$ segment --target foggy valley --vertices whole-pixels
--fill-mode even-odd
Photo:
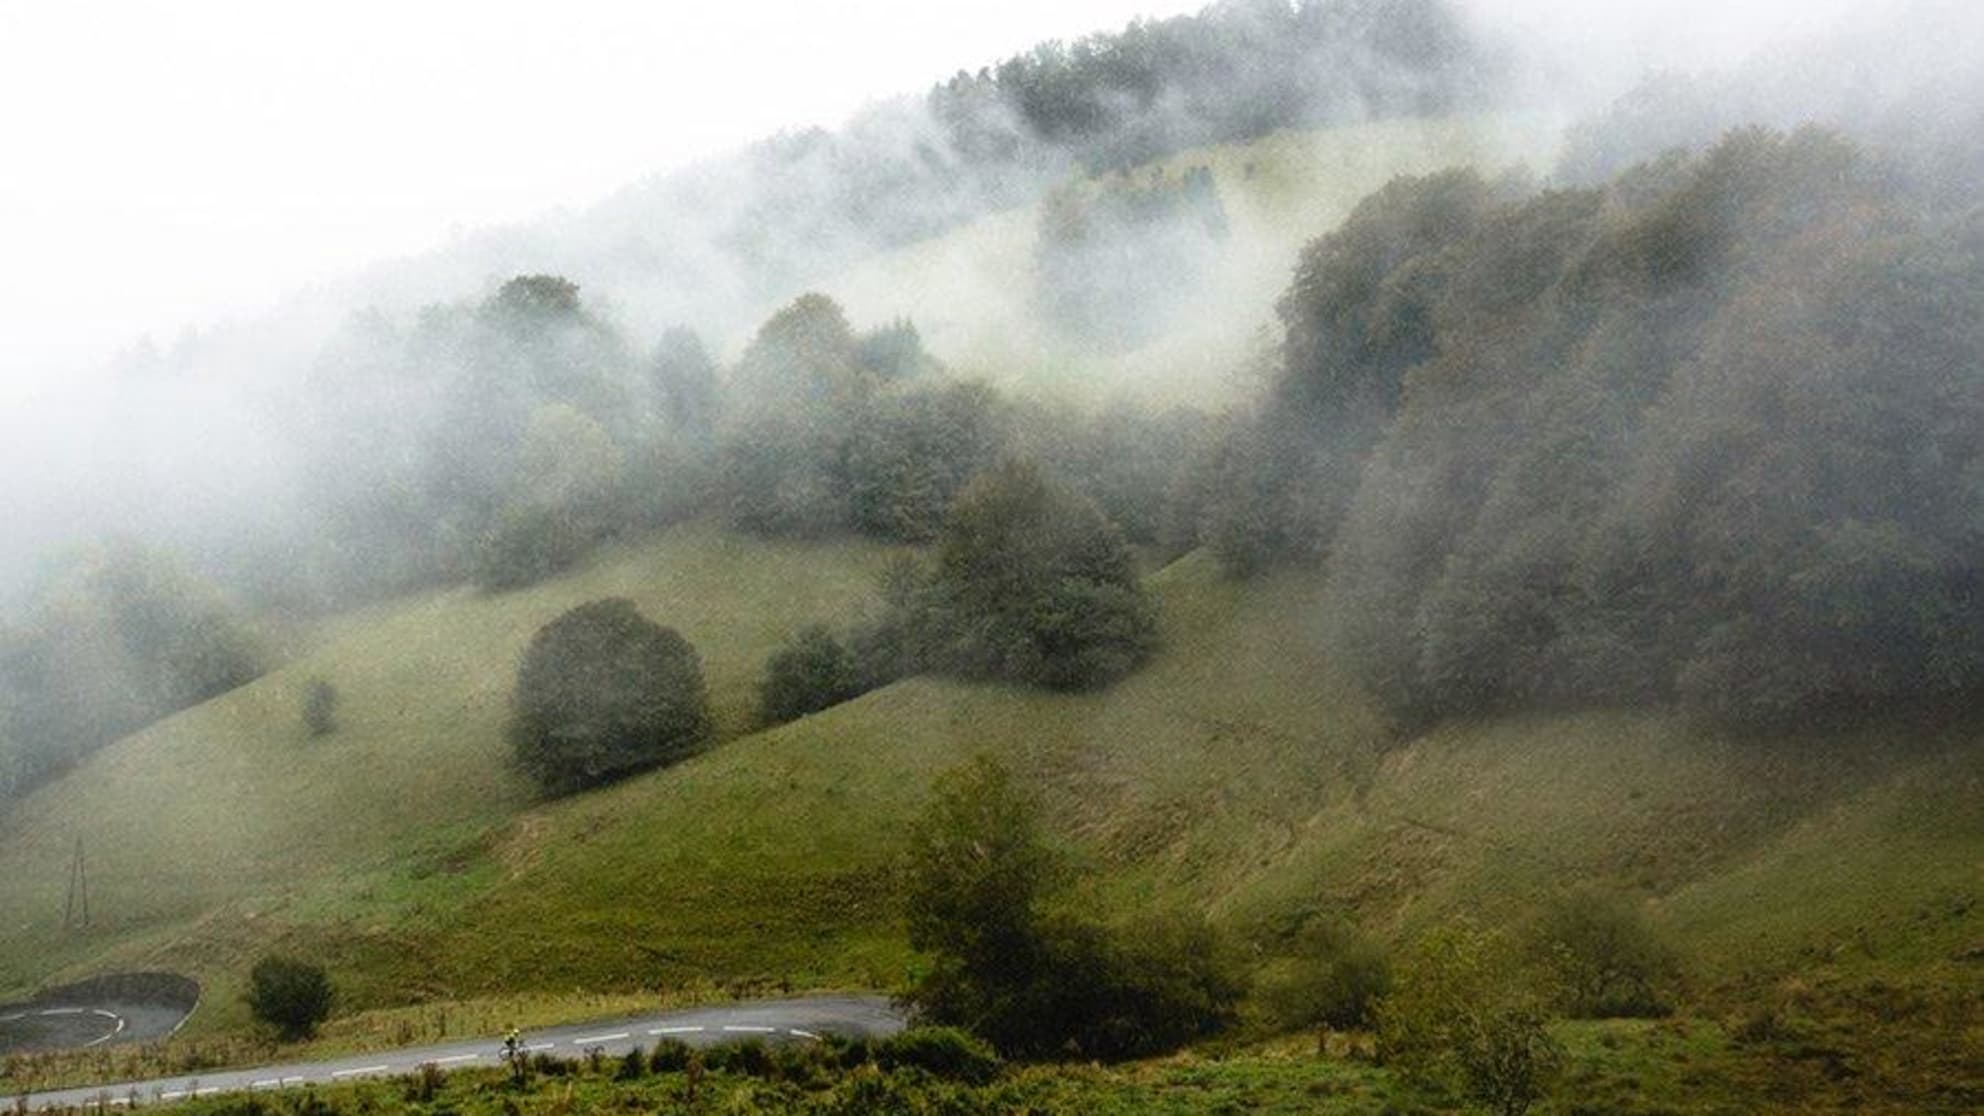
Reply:
[[[1984,1107],[1984,261],[1984,17],[1954,0],[1588,6],[1556,0],[1102,0],[981,10],[526,11],[0,10],[0,109],[20,142],[0,233],[16,249],[0,352],[0,1098],[15,1111],[182,1105],[194,1112],[1199,1112],[1965,1112]]]

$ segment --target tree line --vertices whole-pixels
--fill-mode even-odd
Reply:
[[[1699,156],[1675,154],[1635,166],[1600,186],[1546,191],[1459,171],[1396,181],[1360,205],[1343,227],[1309,244],[1278,310],[1284,329],[1279,372],[1257,412],[1225,441],[1202,536],[1236,572],[1278,563],[1321,563],[1330,579],[1333,644],[1406,726],[1454,714],[1536,705],[1671,702],[1712,723],[1761,729],[1964,700],[1984,684],[1984,502],[1984,338],[1975,309],[1984,295],[1984,227],[1973,204],[1919,191],[1887,164],[1831,131],[1739,129]]]

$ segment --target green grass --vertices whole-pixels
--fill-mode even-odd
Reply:
[[[1760,1004],[1782,1014],[1786,1038],[1721,1057],[1717,1088],[1841,1089],[1812,1066],[1865,1065],[1862,1101],[1877,1102],[1894,1080],[1959,1075],[1984,995],[1975,949],[1984,752],[1972,727],[1906,725],[1772,742],[1728,740],[1649,713],[1540,714],[1451,724],[1401,744],[1318,639],[1319,580],[1297,572],[1236,584],[1195,555],[1154,575],[1165,647],[1147,668],[1104,693],[1061,695],[919,677],[777,729],[742,735],[756,665],[785,632],[857,609],[882,552],[862,546],[747,543],[698,525],[613,555],[568,579],[508,598],[446,593],[354,620],[310,662],[134,738],[33,798],[0,846],[7,911],[29,911],[4,957],[21,979],[154,964],[202,977],[211,992],[188,1041],[221,1058],[245,1022],[235,982],[258,950],[288,948],[328,963],[356,1020],[326,1039],[339,1047],[386,1044],[456,1002],[521,1004],[541,1020],[579,1017],[603,994],[625,1004],[789,988],[899,987],[913,969],[895,898],[903,829],[941,770],[989,750],[1030,774],[1097,907],[1127,912],[1169,902],[1206,909],[1272,960],[1289,930],[1312,912],[1346,916],[1395,944],[1453,915],[1515,925],[1569,883],[1595,883],[1634,898],[1684,955],[1694,1026],[1737,1026]],[[595,792],[541,804],[501,769],[502,680],[534,624],[572,602],[624,592],[702,646],[730,740],[693,760]],[[57,934],[64,845],[21,823],[79,803],[118,811],[124,846],[92,836],[101,928],[77,942]],[[347,691],[348,728],[312,744],[296,725],[294,690],[321,671]],[[1666,1040],[1644,1037],[1600,1048],[1614,1082],[1646,1079]],[[188,846],[211,850],[234,874],[203,874],[174,859]],[[235,810],[232,795],[286,795],[289,811]],[[14,870],[39,850],[55,882],[34,886]],[[418,692],[444,693],[439,713],[419,710]],[[191,875],[186,895],[159,897],[155,889]],[[404,723],[381,701],[405,693]],[[146,793],[171,778],[184,797]]]
[[[1981,753],[1970,730],[1906,730],[1764,744],[1721,739],[1651,714],[1540,715],[1449,725],[1400,748],[1373,707],[1335,670],[1315,634],[1320,586],[1300,573],[1234,584],[1196,555],[1155,576],[1166,647],[1148,668],[1105,693],[1062,695],[920,677],[769,732],[743,735],[756,667],[784,633],[858,608],[881,551],[857,546],[765,545],[694,526],[607,558],[571,578],[512,597],[442,594],[357,622],[310,660],[132,739],[29,801],[0,844],[0,899],[28,916],[5,929],[15,984],[99,966],[167,965],[227,989],[253,951],[275,943],[328,959],[353,1009],[537,991],[900,985],[911,965],[894,900],[901,831],[937,773],[978,751],[996,752],[1030,774],[1101,904],[1123,911],[1166,901],[1205,908],[1269,950],[1306,913],[1339,913],[1396,942],[1455,912],[1512,922],[1569,882],[1595,882],[1635,898],[1682,945],[1703,985],[1824,962],[1843,971],[1975,979],[1956,954],[1976,941]],[[501,717],[511,662],[534,626],[573,602],[611,593],[629,594],[702,647],[729,742],[680,766],[567,800],[540,804],[502,766]],[[58,934],[68,833],[49,818],[88,817],[97,930],[73,941]],[[346,727],[326,741],[307,741],[294,715],[299,680],[322,672],[346,691]],[[202,1026],[225,1029],[241,1017],[224,993]]]
[[[564,609],[599,596],[629,595],[658,621],[679,628],[702,654],[721,738],[732,738],[752,728],[755,683],[764,657],[807,619],[848,615],[867,600],[885,551],[865,544],[770,544],[689,526],[647,545],[610,552],[569,577],[496,597],[466,589],[432,594],[350,619],[311,655],[224,697],[178,715],[112,747],[0,817],[0,987],[11,990],[89,968],[167,964],[211,980],[242,963],[230,943],[271,939],[270,927],[294,920],[335,922],[359,931],[412,918],[432,904],[456,905],[493,880],[492,854],[535,795],[507,766],[502,727],[517,658],[533,630]],[[67,869],[76,837],[85,839],[94,927],[73,936],[61,931]],[[342,692],[338,732],[309,739],[299,720],[303,687],[321,675]]]

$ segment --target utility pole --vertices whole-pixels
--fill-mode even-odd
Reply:
[[[74,855],[69,871],[67,900],[65,904],[64,931],[89,928],[91,921],[84,845],[82,836],[77,835]]]

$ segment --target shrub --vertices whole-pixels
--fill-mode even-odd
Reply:
[[[1525,986],[1521,965],[1501,937],[1460,923],[1428,934],[1402,968],[1396,988],[1378,1004],[1379,1056],[1408,1075],[1452,1086],[1504,1116],[1518,1116],[1544,1096],[1562,1064],[1563,1052],[1548,1031],[1543,997]]]
[[[1277,1024],[1289,1028],[1323,1026],[1345,1030],[1371,1024],[1376,1003],[1384,997],[1391,987],[1390,964],[1382,948],[1347,924],[1322,919],[1306,927],[1296,941],[1297,958],[1264,989],[1263,1000]]]
[[[687,1068],[693,1056],[693,1049],[679,1039],[664,1038],[655,1045],[649,1060],[652,1072],[659,1074],[680,1072]]]
[[[873,1043],[867,1050],[879,1068],[891,1071],[904,1066],[912,1066],[946,1079],[981,1085],[991,1080],[1000,1070],[1002,1063],[995,1051],[979,1037],[953,1027],[914,1027]]]
[[[313,678],[307,686],[303,703],[302,718],[307,731],[312,737],[328,735],[336,730],[336,709],[339,699],[339,693],[333,684],[322,678]]]
[[[1035,808],[1000,763],[982,758],[941,778],[934,798],[912,831],[907,901],[911,945],[933,955],[931,966],[907,996],[924,1020],[966,1027],[1009,1056],[1126,1058],[1152,1053],[1210,1033],[1228,1021],[1241,990],[1218,936],[1201,918],[1160,917],[1120,933],[1049,899],[1063,876],[1059,859],[1041,841]]]
[[[627,1081],[635,1080],[645,1076],[648,1071],[648,1061],[646,1055],[636,1046],[627,1051],[618,1062],[615,1075],[616,1080]]]
[[[1083,1055],[1105,1058],[1132,1058],[1171,1049],[1216,1033],[1231,1022],[1245,986],[1226,940],[1200,914],[1172,911],[1144,917],[1107,934],[1099,965],[1079,965],[1052,973],[1049,978],[1066,985],[1072,995],[1090,1000],[1093,1017],[1073,1032],[1074,1045]]]
[[[481,538],[471,558],[474,583],[490,591],[503,591],[533,584],[573,565],[588,553],[596,541],[596,531],[568,509],[519,504],[503,509],[493,527]]]
[[[1552,969],[1562,986],[1564,1011],[1578,1018],[1655,1017],[1670,1011],[1667,995],[1679,976],[1679,963],[1673,951],[1655,935],[1638,911],[1618,901],[1582,889],[1566,895],[1547,907],[1533,932],[1532,945],[1542,961]]]
[[[566,793],[679,759],[707,741],[711,727],[699,657],[682,636],[643,617],[630,600],[612,598],[578,606],[549,623],[534,636],[519,668],[509,732],[517,765],[551,793]]]
[[[853,654],[823,626],[812,626],[801,631],[794,639],[769,658],[760,691],[761,717],[766,724],[780,724],[859,696],[864,688]]]
[[[266,956],[256,963],[250,974],[250,986],[245,998],[255,1019],[273,1027],[284,1040],[308,1038],[329,1015],[335,999],[334,989],[325,970],[321,966],[286,957]]]

